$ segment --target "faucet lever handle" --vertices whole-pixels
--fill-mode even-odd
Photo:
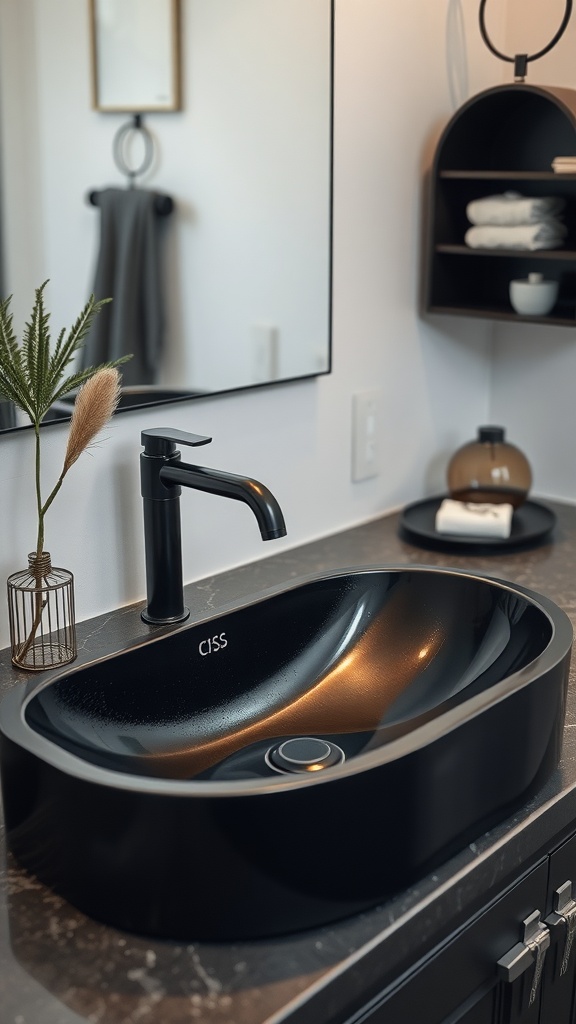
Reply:
[[[144,447],[144,454],[151,456],[170,456],[175,450],[177,444],[184,444],[190,446],[200,446],[210,443],[213,438],[187,432],[174,428],[151,428],[141,431],[141,443]]]

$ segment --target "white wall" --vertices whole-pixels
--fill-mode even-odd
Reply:
[[[237,503],[193,492],[182,495],[185,579],[201,577],[366,520],[407,501],[442,489],[447,455],[488,417],[491,326],[466,320],[421,320],[417,311],[422,174],[433,143],[452,109],[446,67],[446,17],[455,2],[431,3],[427,0],[392,5],[386,0],[336,0],[333,374],[316,380],[115,417],[101,445],[73,468],[47,519],[47,544],[55,563],[71,568],[76,577],[78,618],[84,618],[144,597],[143,552],[138,474],[139,432],[144,426],[167,425],[213,435],[215,443],[201,452],[207,464],[260,477],[277,495],[285,513],[289,537],[263,546],[251,513]],[[0,578],[23,565],[35,539],[32,485],[32,436],[26,432],[3,437],[0,446],[0,515],[3,526],[0,548]],[[382,395],[378,432],[382,469],[378,477],[359,483],[350,482],[352,393],[377,387]],[[465,10],[470,58],[467,74],[472,92],[494,83],[494,65],[474,37],[475,9]],[[65,442],[65,428],[54,425],[43,432],[46,484],[57,475]],[[7,642],[6,615],[0,615],[0,640]]]
[[[576,459],[573,454],[576,435],[576,402],[574,398],[574,385],[576,381],[576,328],[515,324],[496,324],[494,331],[494,355],[491,391],[491,419],[507,426],[509,439],[519,444],[529,456],[534,474],[534,488],[539,494],[576,501]],[[500,37],[500,47],[505,40],[506,52],[538,52],[553,36],[559,26],[564,8],[564,3],[542,4],[534,0],[509,0],[506,34]],[[576,19],[573,15],[564,36],[550,54],[529,64],[527,83],[560,86],[576,89],[576,69],[573,62],[576,45]],[[504,81],[511,81],[509,65],[506,69]]]

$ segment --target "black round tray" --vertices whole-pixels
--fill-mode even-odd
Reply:
[[[553,511],[536,502],[528,500],[513,514],[510,537],[506,538],[438,533],[435,528],[435,518],[440,505],[447,495],[443,495],[413,503],[405,507],[401,514],[399,526],[400,532],[406,539],[420,546],[465,551],[474,551],[478,553],[497,553],[517,547],[532,546],[542,542],[554,527],[556,522],[556,517]]]

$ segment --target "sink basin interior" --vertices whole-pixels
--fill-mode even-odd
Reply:
[[[185,628],[177,633],[69,674],[39,692],[26,706],[26,721],[32,729],[84,759],[113,770],[166,778],[244,778],[278,775],[265,758],[267,750],[287,737],[326,737],[343,751],[346,759],[388,743],[530,664],[547,647],[553,631],[549,618],[522,595],[489,582],[448,573],[396,571],[347,574],[305,584],[202,625]]]

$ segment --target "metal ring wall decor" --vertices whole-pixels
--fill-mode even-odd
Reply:
[[[565,0],[565,12],[560,27],[552,39],[546,46],[536,53],[531,55],[523,54],[518,54],[514,56],[509,56],[502,53],[494,46],[488,35],[485,22],[485,11],[487,0],[481,0],[479,12],[479,22],[482,39],[488,48],[495,56],[504,61],[514,63],[515,67],[514,72],[515,80],[523,81],[526,75],[528,62],[536,60],[548,53],[556,44],[565,32],[572,13],[573,0]]]
[[[142,122],[141,115],[136,114],[133,120],[122,125],[115,134],[113,142],[113,154],[116,165],[130,180],[133,185],[136,177],[144,174],[149,168],[152,162],[154,154],[154,146],[152,136]],[[133,131],[140,133],[144,146],[144,156],[139,166],[131,167],[128,162],[126,148],[129,137]]]

